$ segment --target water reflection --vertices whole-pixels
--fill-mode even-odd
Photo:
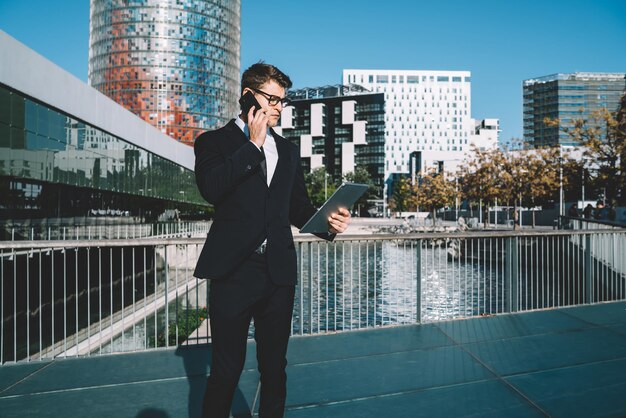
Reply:
[[[450,258],[448,242],[414,241],[398,240],[327,244],[322,242],[302,243],[299,249],[299,271],[300,283],[296,298],[293,333],[304,333],[361,328],[381,325],[414,323],[418,320],[417,309],[421,305],[421,321],[427,322],[486,313],[494,313],[502,303],[502,284],[496,279],[503,266],[486,263],[462,262],[458,259]]]
[[[299,283],[297,288],[292,333],[299,334],[338,331],[385,325],[418,323],[418,309],[420,309],[422,323],[496,312],[503,308],[502,265],[491,262],[464,262],[449,256],[450,241],[386,240],[330,243],[322,242],[304,242],[298,244],[298,265]],[[101,348],[101,352],[120,351],[165,346],[165,324],[169,323],[171,328],[181,327],[186,319],[180,313],[206,306],[206,287],[204,281],[197,281],[199,290],[192,286],[170,302],[167,317],[163,308],[152,314]],[[178,249],[175,254],[170,251],[168,265],[170,271],[168,285],[172,288],[177,286],[179,272],[185,277],[191,274],[191,260]],[[164,281],[159,281],[159,288],[163,290]],[[253,336],[254,328],[252,324],[249,335]],[[172,340],[169,345],[175,345],[176,341]]]

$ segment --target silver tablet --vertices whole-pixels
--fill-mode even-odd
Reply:
[[[301,233],[321,233],[328,232],[329,228],[328,219],[332,213],[336,213],[342,207],[349,210],[354,203],[363,195],[368,188],[368,185],[355,183],[343,183],[312,217],[306,223],[300,230]]]

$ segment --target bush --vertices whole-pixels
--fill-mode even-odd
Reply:
[[[198,308],[191,308],[187,309],[180,306],[177,310],[175,318],[169,322],[168,345],[171,346],[181,345],[201,324],[208,316],[208,310],[206,307]],[[164,331],[157,335],[157,347],[166,347]],[[154,337],[150,337],[150,346],[154,346]]]

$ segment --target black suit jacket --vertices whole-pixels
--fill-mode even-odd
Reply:
[[[194,141],[196,182],[201,194],[215,209],[213,223],[195,269],[194,276],[201,278],[218,279],[225,278],[267,238],[266,256],[271,279],[275,284],[292,285],[297,282],[296,253],[290,226],[302,227],[316,210],[311,203],[305,186],[298,147],[272,131],[278,151],[278,162],[271,182],[268,188],[260,166],[264,156],[235,123],[232,119],[227,125],[217,130],[203,133]],[[320,234],[322,238],[332,240],[335,234]]]

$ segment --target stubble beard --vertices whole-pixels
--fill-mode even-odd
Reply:
[[[278,125],[278,121],[280,120],[280,117],[275,118],[273,117],[272,117],[268,119],[267,127],[272,128]]]

